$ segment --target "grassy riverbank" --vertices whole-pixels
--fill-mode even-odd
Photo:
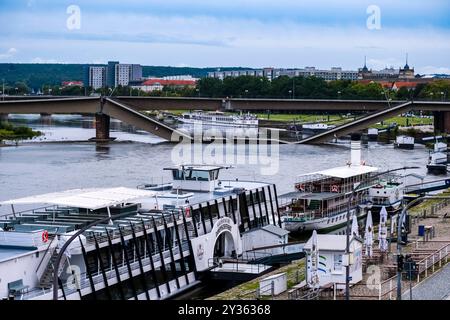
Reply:
[[[266,113],[254,113],[261,120],[267,120],[292,123],[294,122],[299,123],[314,123],[321,122],[335,125],[339,125],[354,119],[354,115],[340,114],[318,114],[296,113],[270,113],[269,115]],[[384,120],[381,124],[376,124],[370,127],[377,128],[382,128],[395,123],[401,127],[424,125],[433,125],[433,118],[416,116],[412,117],[407,117],[397,116]],[[190,111],[188,110],[170,110],[169,112],[174,115],[179,116],[183,113]],[[225,114],[234,114],[231,112],[225,112]]]
[[[256,290],[259,286],[259,281],[262,279],[274,274],[286,272],[287,276],[287,290],[291,289],[294,285],[301,281],[305,278],[305,258],[297,260],[287,265],[277,269],[260,277],[254,279],[250,281],[244,283],[212,297],[211,297],[206,300],[232,300],[251,299],[255,299]]]
[[[35,131],[28,127],[24,126],[14,126],[11,124],[3,122],[0,122],[0,146],[6,140],[11,141],[15,141],[31,139],[42,135],[41,131]]]

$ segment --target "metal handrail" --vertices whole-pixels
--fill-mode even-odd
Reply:
[[[55,233],[55,235],[47,247],[44,253],[43,257],[38,265],[37,269],[36,267],[36,272],[38,272],[38,271],[50,248],[52,244],[55,240],[56,239],[58,238],[57,232],[59,228],[60,227],[57,227]],[[56,247],[55,248],[56,250]]]
[[[37,210],[51,208],[57,208],[57,206],[55,205],[45,205],[47,206],[37,207],[39,208],[27,209],[22,211],[0,215],[0,219],[4,217],[7,217],[17,215],[15,216],[20,215],[24,213],[31,212],[33,212]]]

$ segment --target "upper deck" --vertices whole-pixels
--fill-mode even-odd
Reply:
[[[348,165],[315,172],[298,176],[297,182],[295,186],[297,190],[304,192],[314,192],[326,193],[328,192],[345,194],[351,192],[355,184],[365,181],[370,178],[371,174],[379,170],[377,167],[362,165]]]

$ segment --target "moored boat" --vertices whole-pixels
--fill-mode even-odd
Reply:
[[[219,111],[211,112],[204,112],[199,110],[193,112],[183,113],[181,117],[178,117],[177,120],[183,123],[190,124],[198,124],[216,126],[253,128],[258,127],[259,120],[255,115],[248,113],[247,114],[235,115],[236,114],[230,115]]]
[[[323,132],[331,129],[336,127],[334,125],[330,125],[321,123],[313,123],[311,124],[303,124],[302,127],[302,132],[304,133],[308,133],[313,134]]]
[[[415,141],[414,137],[413,137],[401,135],[399,136],[397,136],[396,141],[394,144],[394,146],[395,148],[412,150],[413,148],[414,150],[414,145]]]
[[[336,229],[344,226],[347,222],[348,209],[350,209],[350,217],[355,213],[358,219],[363,218],[367,213],[365,204],[367,200],[369,186],[363,185],[355,191],[353,189],[356,184],[363,184],[370,179],[371,175],[378,170],[376,167],[370,166],[361,161],[361,146],[360,137],[357,135],[352,137],[351,158],[347,165],[316,172],[299,176],[295,185],[296,191],[280,196],[280,204],[281,208],[283,225],[286,230],[299,233],[314,230],[323,231]]]
[[[199,274],[219,267],[227,272],[232,272],[235,265],[226,261],[255,255],[255,248],[275,248],[274,253],[281,246],[287,246],[287,232],[281,228],[277,202],[275,185],[259,181],[219,180],[219,172],[223,167],[186,165],[168,168],[173,178],[171,184],[164,184],[159,187],[152,183],[136,188],[104,188],[71,190],[4,201],[0,204],[11,206],[11,213],[0,218],[0,298],[27,300],[52,300],[54,291],[59,300],[107,300],[112,299],[141,300],[155,300],[168,299],[199,284],[202,280]],[[271,266],[257,262],[251,265],[240,265],[247,277],[254,277],[271,270]],[[20,206],[25,206],[27,210],[21,210]],[[53,285],[55,278],[58,286]]]
[[[393,178],[387,179],[381,179],[369,188],[369,196],[368,200],[372,205],[372,212],[377,215],[384,206],[388,213],[392,214],[398,211],[401,207],[403,199],[404,193],[404,186],[403,182],[399,179]]]
[[[447,144],[446,144],[442,142],[436,142],[434,145],[433,151],[431,153],[430,151],[429,160],[427,165],[427,169],[429,173],[434,174],[446,174],[447,172],[448,155],[447,154]]]

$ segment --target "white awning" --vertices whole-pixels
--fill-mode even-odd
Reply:
[[[76,207],[93,210],[112,206],[141,198],[153,197],[156,193],[155,191],[137,189],[121,187],[115,188],[103,188],[81,189],[77,189],[60,192],[38,195],[22,198],[0,202],[1,205],[10,204],[49,204],[65,206]]]
[[[362,165],[357,165],[355,166],[345,166],[334,168],[324,170],[308,174],[303,174],[298,177],[313,175],[319,175],[344,179],[360,175],[374,172],[378,170],[378,168],[370,166]]]

